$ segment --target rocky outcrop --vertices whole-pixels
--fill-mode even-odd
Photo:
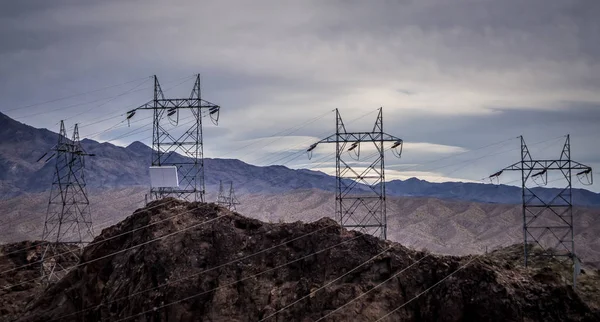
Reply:
[[[46,250],[47,243],[40,241],[26,241],[4,245],[0,245],[0,321],[13,321],[23,315],[26,304],[34,300],[43,290],[42,272],[41,261],[42,255]],[[69,267],[76,264],[77,257],[72,254],[79,252],[79,248],[71,244],[62,244],[57,247],[58,253],[53,253],[51,249],[47,250],[48,258],[56,261],[61,267]]]
[[[600,315],[564,281],[536,276],[541,272],[509,265],[499,253],[476,257],[439,256],[413,250],[363,234],[342,229],[329,218],[310,223],[273,224],[247,218],[211,204],[189,203],[173,200],[167,205],[150,204],[115,226],[105,229],[83,253],[82,262],[60,281],[48,288],[29,303],[19,321],[258,321],[271,315],[266,321],[325,321],[375,321],[403,304],[407,304],[389,316],[386,321],[597,321]]]

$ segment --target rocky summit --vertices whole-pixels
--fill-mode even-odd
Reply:
[[[151,203],[116,225],[105,229],[84,251],[81,261],[61,280],[44,289],[40,286],[5,290],[0,295],[3,305],[12,309],[1,313],[5,320],[32,321],[291,321],[462,321],[600,321],[597,294],[598,272],[585,270],[581,276],[581,286],[575,292],[568,277],[568,268],[559,262],[527,268],[520,267],[522,247],[515,246],[498,250],[485,255],[460,257],[435,255],[425,251],[417,251],[358,232],[343,229],[329,218],[309,223],[267,223],[248,218],[212,204],[183,202],[172,198]],[[23,255],[19,257],[3,256],[3,267],[10,267],[12,260],[35,261],[35,256]],[[29,277],[40,269],[30,271]]]

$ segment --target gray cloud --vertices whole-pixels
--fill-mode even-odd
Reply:
[[[572,132],[574,156],[596,165],[600,156],[594,147],[600,108],[600,24],[594,15],[600,8],[598,1],[444,1],[440,0],[363,2],[359,1],[228,1],[205,3],[194,1],[102,1],[89,2],[63,1],[9,1],[0,9],[0,94],[4,98],[0,111],[157,74],[165,89],[179,84],[182,77],[202,72],[204,98],[223,106],[219,128],[206,127],[207,155],[237,154],[229,151],[247,140],[268,136],[340,107],[345,121],[354,119],[383,105],[387,131],[412,141],[472,149],[522,134],[533,143]],[[6,113],[31,125],[53,129],[60,118],[83,124],[82,135],[97,133],[120,122],[121,118],[84,126],[111,115],[117,115],[152,98],[150,84],[139,81],[98,93]],[[460,165],[440,169],[438,173],[471,180],[515,159],[511,153],[479,160],[477,164],[459,169]],[[314,137],[334,129],[332,114],[294,131],[293,136]],[[435,152],[407,150],[402,162],[417,163],[440,156]],[[107,141],[146,124],[140,121],[130,127],[118,127],[98,137]],[[354,121],[351,128],[370,129],[374,113]],[[170,90],[168,95],[187,96],[192,85],[189,81]],[[273,160],[285,155],[256,151],[247,158]],[[150,136],[150,130],[142,128],[139,134],[122,138],[120,144]],[[29,115],[96,100],[96,102],[46,114]],[[481,157],[485,151],[465,154],[464,159]],[[290,165],[306,163],[301,157]],[[425,170],[444,165],[421,166]]]

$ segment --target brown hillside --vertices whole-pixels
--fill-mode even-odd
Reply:
[[[409,320],[433,321],[597,321],[600,317],[589,298],[581,298],[562,278],[553,276],[561,273],[551,266],[538,269],[523,269],[510,257],[515,255],[513,250],[507,249],[483,256],[456,257],[434,255],[409,249],[400,245],[342,229],[332,220],[324,219],[311,223],[267,223],[244,217],[212,205],[174,201],[169,205],[147,210],[142,209],[118,224],[104,230],[96,240],[111,239],[86,248],[82,263],[62,280],[31,301],[19,321],[118,321],[124,319],[131,321],[258,321],[282,309],[266,321],[316,321],[323,317],[323,321],[375,321],[403,303],[408,304],[388,317],[387,321]],[[130,234],[122,233],[156,223]],[[597,276],[586,273],[593,281]],[[422,296],[406,303],[423,292]]]

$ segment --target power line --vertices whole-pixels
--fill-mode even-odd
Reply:
[[[59,98],[53,99],[46,101],[33,104],[14,108],[6,110],[3,112],[8,112],[20,109],[28,108],[55,102],[75,97],[89,94],[116,87],[128,84],[142,80],[148,78],[146,77],[142,78],[135,79],[124,83],[122,83],[116,84],[85,92],[75,94]]]
[[[139,131],[141,129],[136,129],[124,134],[119,136],[115,138],[108,141],[107,142],[113,141],[120,138],[135,134],[135,131]],[[498,142],[494,143],[478,148],[474,150],[467,151],[457,154],[458,155],[484,148],[502,143],[508,141],[508,140]],[[296,159],[303,154],[303,151],[298,151],[298,152],[293,159],[289,160],[283,164],[288,163]],[[317,168],[327,161],[325,161],[318,164],[312,166],[306,169]],[[373,112],[373,111],[351,121],[352,122],[357,120]],[[291,155],[274,161],[277,162],[288,157],[295,156]],[[445,159],[456,156],[457,155],[453,155],[453,156],[441,158],[440,160]],[[0,224],[1,225],[5,225],[13,222],[5,222]],[[533,144],[537,144],[545,142],[550,140],[540,142],[535,143]],[[430,162],[439,161],[437,160],[432,160]],[[322,160],[328,157],[327,156],[321,159]],[[35,218],[33,219],[39,220],[39,218]],[[304,123],[312,121],[310,120]],[[24,221],[20,223],[25,223]],[[511,140],[513,139],[508,139]]]
[[[433,163],[452,158],[462,155],[470,153],[484,149],[494,146],[509,142],[513,140],[517,139],[516,136],[515,138],[511,138],[496,142],[465,151],[454,154],[444,157],[437,159],[426,161],[419,164],[411,168],[406,169],[408,170],[412,170],[417,168],[425,164],[428,164]],[[410,144],[410,141],[406,143]]]
[[[328,161],[324,159],[330,159],[334,157],[335,156],[333,156],[328,155],[324,157],[316,161],[316,162],[321,161],[320,163],[316,164],[312,167],[306,168],[308,170],[318,167]],[[21,224],[34,221],[35,220],[41,220],[41,218],[31,218],[30,220],[19,222],[16,224]],[[9,224],[14,224],[15,221],[9,221],[11,222],[6,222],[0,223],[0,227]],[[162,203],[160,204],[154,205],[148,208],[146,208],[147,210],[155,208],[162,205]],[[157,222],[143,227],[139,227],[138,230],[147,227],[148,227],[160,222]],[[43,241],[39,243],[36,245],[41,245],[45,243]],[[94,243],[87,245],[90,246],[95,245],[95,243]],[[282,176],[277,176],[279,177],[275,177],[275,178],[279,178]],[[139,201],[143,203],[144,200]],[[130,231],[126,233],[130,233],[133,231]],[[31,263],[29,264],[35,264],[35,262]],[[4,256],[5,255],[0,255],[0,257]],[[12,253],[16,253],[18,251],[16,251]],[[173,217],[177,216],[178,215],[174,215]],[[34,231],[30,231],[28,232],[32,232]],[[2,272],[0,272],[1,276]],[[115,238],[117,237],[112,237]]]
[[[315,161],[316,162],[322,162],[314,164],[307,168],[304,168],[305,170],[316,169],[335,157],[331,155],[327,155],[322,158]],[[499,144],[513,139],[505,140],[487,145],[470,151],[474,151]],[[288,163],[301,156],[304,154],[304,151],[299,151],[294,159],[289,160],[282,164]],[[543,141],[532,144],[533,145],[544,143],[548,141],[548,140]],[[466,160],[458,163],[454,163],[453,165],[462,163],[471,160]],[[7,223],[0,223],[0,226],[11,223],[13,222],[9,222]],[[375,155],[377,153],[373,153],[373,154],[367,157],[367,159]],[[272,178],[275,179],[280,178],[284,176],[279,176]],[[441,159],[447,159],[450,157],[445,157]],[[428,163],[430,163],[438,160],[433,160]],[[463,152],[459,154],[463,154],[467,152]],[[115,138],[114,140],[119,138]]]
[[[113,252],[103,256],[91,259],[85,262],[81,262],[75,265],[68,268],[69,270],[83,266],[106,258],[149,244],[153,242],[161,240],[186,231],[214,221],[221,218],[228,216],[228,212],[227,214],[218,216],[202,222],[194,224],[167,234],[163,235],[130,247]],[[40,277],[6,287],[4,289],[9,289],[13,287],[27,283],[42,278]],[[34,262],[23,266],[0,272],[2,274],[16,270],[37,262]],[[180,213],[179,215],[199,209],[195,208],[183,213]],[[58,255],[55,255],[47,258],[53,258]]]
[[[263,318],[258,322],[264,321],[284,311],[299,302],[307,298],[307,297],[311,297],[319,291],[332,284],[338,281],[356,270],[361,267],[372,261],[384,253],[393,248],[388,246],[388,248],[377,254],[366,261],[362,263],[350,270],[333,280],[325,284],[313,291],[288,305],[277,311]]]
[[[310,119],[295,127],[285,129],[268,136],[269,137],[275,137],[279,136],[283,134],[288,135],[295,133],[301,129],[309,125],[326,116],[334,110],[330,110],[314,118]],[[262,143],[260,139],[250,144],[245,146],[244,145],[244,149],[249,148],[259,143]],[[263,146],[267,146],[277,141],[280,138],[276,138],[271,141],[264,144]],[[218,157],[222,158],[231,155],[231,152]],[[238,157],[238,159],[240,158],[242,157]]]
[[[441,158],[436,160],[432,160],[424,163],[430,163],[439,161],[460,155],[489,147],[513,140],[513,138],[501,141],[490,144],[471,150],[459,153],[454,155]],[[295,156],[294,158],[283,163],[284,164],[291,162],[299,157],[304,154],[304,151],[298,151],[297,153],[275,160],[277,162],[283,159],[290,157]],[[139,131],[139,128],[131,131],[107,141],[105,142],[109,142],[135,134],[137,134],[133,131]],[[327,161],[325,161],[318,164],[314,164],[307,168],[303,168],[308,170],[318,168]],[[450,166],[458,164],[462,164],[468,161],[472,161],[474,159],[469,159],[462,161],[448,165],[446,166]],[[556,138],[551,139],[537,142],[530,145],[535,145],[547,142]],[[0,227],[1,226],[8,224],[14,223],[14,221],[0,223]],[[351,121],[352,122],[373,112],[373,111]],[[318,161],[325,160],[327,157],[332,158],[332,156],[326,156]],[[429,169],[430,171],[438,169],[442,167],[437,168]],[[503,153],[510,151],[511,150],[505,151]],[[37,219],[36,217],[31,220]],[[488,157],[493,155],[487,155]],[[482,159],[480,157],[476,159]],[[146,139],[150,137],[144,138]],[[271,165],[275,163],[273,162]],[[282,176],[278,176],[277,178]],[[507,184],[511,182],[505,183]]]
[[[141,127],[125,133],[104,142],[110,142],[142,132],[141,129],[145,127],[149,126],[149,124],[146,125]],[[24,221],[20,221],[19,224],[30,222],[35,220],[39,220],[41,218],[35,217],[36,218],[29,216],[30,220]],[[6,221],[8,222],[4,222],[0,223],[0,227],[10,224],[12,224],[17,221]],[[182,124],[183,125],[189,124],[194,121],[193,120]],[[203,116],[209,115],[208,114],[208,112],[204,112]],[[142,140],[147,139],[152,137],[150,136],[142,139]],[[304,153],[303,152],[304,151],[298,151],[302,153],[300,155]],[[19,220],[23,219],[22,216]]]
[[[84,103],[79,103],[70,105],[65,107],[65,106],[54,109],[30,114],[22,116],[14,117],[14,119],[18,120],[34,116],[41,115],[49,113],[69,109],[75,107],[83,106],[94,103],[102,101],[107,101],[97,106],[98,107],[102,106],[117,98],[122,96],[140,91],[146,88],[142,89],[134,90],[138,87],[144,84],[148,80],[146,80],[134,88],[116,95],[101,98],[92,100]],[[85,111],[87,112],[77,114],[80,115],[89,112],[92,108]],[[72,117],[62,119],[65,120],[72,118]]]
[[[249,255],[244,256],[204,270],[199,272],[175,279],[151,288],[136,292],[120,298],[105,303],[101,303],[95,306],[62,316],[55,320],[60,320],[66,317],[89,311],[95,309],[99,308],[104,305],[109,305],[114,303],[123,301],[142,294],[159,289],[172,284],[186,280],[190,278],[199,276],[206,273],[247,259],[264,253],[290,243],[315,234],[324,230],[335,226],[337,224],[330,224],[302,235],[280,243]],[[263,233],[265,234],[274,230],[275,228]]]
[[[351,303],[365,296],[375,289],[384,284],[390,280],[401,274],[412,267],[418,264],[426,258],[430,256],[431,256],[431,254],[427,254],[407,267],[397,272],[387,279],[373,287],[364,293],[356,297],[350,301],[323,316],[317,320],[314,322],[316,322],[320,321],[324,319],[328,316],[337,312]]]
[[[116,235],[109,238],[105,239],[95,242],[88,243],[87,246],[92,246],[104,243],[105,242],[139,230],[150,227],[157,224],[169,220],[182,214],[177,214],[172,216],[171,216],[153,223],[138,227],[130,230],[121,234]],[[25,265],[14,268],[6,271],[0,272],[0,275],[36,264],[42,261],[38,261],[36,262],[32,262]],[[172,200],[167,200],[152,206],[144,209],[146,210],[150,210],[167,204],[174,201]],[[41,241],[36,245],[46,244],[46,241]],[[65,253],[56,254],[56,256],[64,255],[70,252],[63,252]],[[48,258],[54,258],[53,256]]]
[[[222,285],[207,291],[200,292],[182,299],[174,301],[168,303],[140,313],[125,317],[115,321],[118,322],[128,320],[147,313],[156,311],[172,305],[186,301],[208,293],[210,293],[222,288],[237,284],[246,280],[257,277],[264,274],[286,266],[291,264],[308,258],[339,246],[341,245],[357,239],[364,236],[362,234],[358,234],[358,235],[352,238],[343,241],[339,243],[334,245],[312,253],[294,260],[288,262],[263,271],[246,277],[224,285]]]
[[[134,293],[126,296],[77,311],[52,320],[59,320],[71,316],[118,302],[126,300],[138,295],[180,282],[223,267],[263,253],[281,246],[324,230],[336,224],[331,224],[319,229],[283,242],[266,249],[263,249],[257,252],[216,266],[208,269],[173,280],[167,282],[157,286],[140,291]],[[329,247],[320,251],[317,251],[305,256],[252,275],[212,289],[207,291],[200,292],[182,299],[170,302],[159,307],[117,320],[122,321],[126,320],[182,302],[238,283],[247,280],[307,258],[313,255],[320,253],[364,236],[363,234],[360,234],[350,239]],[[362,294],[330,313],[316,321],[318,321],[338,311],[352,302],[357,300],[420,262],[433,255],[427,254],[402,270],[394,274],[393,276]],[[307,296],[310,296],[315,293],[340,279],[359,268],[383,253],[390,250],[393,247],[390,247],[372,258],[349,271],[334,280],[327,283]],[[303,299],[303,298],[283,308],[285,309]],[[270,316],[263,319],[264,320],[272,316]],[[279,310],[276,314],[283,310]]]
[[[300,153],[304,154],[306,145],[307,145],[314,140],[312,138],[303,141],[303,142],[281,152],[277,153],[278,154],[296,150]],[[378,109],[374,109],[360,116],[349,121],[347,124],[351,124],[379,110]],[[261,157],[252,161],[257,164],[259,160],[266,162],[269,160],[273,160],[275,156],[269,156],[265,157]],[[280,160],[289,157],[285,156],[281,158],[276,158],[275,157],[276,161],[269,161],[268,163],[272,164]],[[318,135],[320,138],[331,131],[327,130]],[[320,117],[324,117],[331,112],[326,112],[328,113]]]
[[[124,112],[118,112],[111,114],[111,116],[103,119],[85,123],[80,124],[80,128],[104,122],[112,119],[124,117],[128,113]],[[164,82],[169,83],[181,80],[183,81],[165,90],[165,92],[173,89],[177,87],[190,80],[193,76],[186,76],[186,77],[175,80]],[[129,110],[140,105],[133,105],[135,106],[130,105],[126,110]],[[136,92],[152,88],[153,87],[147,87],[133,92]],[[138,119],[129,123],[135,123],[141,120],[147,119],[148,118]],[[125,119],[124,121],[118,123],[124,123]],[[88,137],[90,136],[85,136]]]
[[[372,291],[378,288],[402,273],[404,271],[417,264],[424,259],[432,255],[433,254],[428,254],[423,257],[406,268],[401,271],[394,274],[389,278],[378,284],[367,291],[354,298],[348,302],[334,310],[328,313],[324,316],[323,316],[314,322],[320,321],[324,319],[328,316],[336,312],[337,312],[351,303],[363,297]],[[463,265],[466,266],[472,262],[476,258],[482,257],[486,255],[484,253],[479,255],[475,255],[467,264]],[[486,232],[483,232],[477,236],[476,242],[481,240],[477,240]],[[444,280],[450,276],[447,276],[441,280]],[[455,272],[451,273],[450,275],[457,273]],[[442,281],[437,281],[439,282],[435,284],[438,284]],[[461,269],[460,267],[457,271]],[[417,297],[421,295],[420,293]],[[430,289],[434,287],[430,287]]]
[[[467,159],[452,163],[437,167],[431,168],[426,168],[423,170],[430,171],[437,170],[449,167],[456,165],[462,165],[462,167],[453,170],[448,173],[453,173],[469,165],[467,162],[477,161],[486,158],[493,156],[500,155],[509,152],[514,151],[519,149],[517,148],[510,149],[494,153],[490,153],[474,158]],[[422,165],[436,162],[456,157],[457,156],[462,155],[480,150],[494,146],[507,143],[517,138],[511,138],[483,146],[470,150],[462,152],[438,159],[428,161],[412,167],[409,167],[398,171],[406,171],[415,170],[421,167]],[[547,142],[552,140],[556,140],[557,138],[546,140],[538,142],[531,144],[531,146]]]
[[[381,321],[402,308],[429,291],[437,286],[441,283],[455,274],[466,267],[470,264],[476,259],[482,255],[477,256],[477,255],[470,260],[465,264],[461,266],[457,269],[443,278],[439,281],[430,287],[415,296],[408,301],[401,305],[377,320],[374,322],[378,322]]]
[[[64,119],[67,120],[80,116],[93,110],[101,107],[117,99],[118,98],[128,94],[133,93],[137,89],[148,81],[149,80],[147,80],[127,91],[112,97],[106,101],[96,106],[91,107],[81,112],[71,116],[70,116]],[[140,90],[146,90],[144,89],[146,88],[142,89]]]

